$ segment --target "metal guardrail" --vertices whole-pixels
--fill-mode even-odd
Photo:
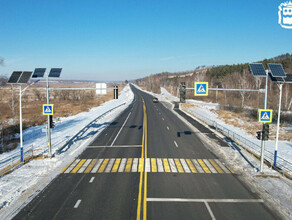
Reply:
[[[36,154],[36,150],[33,145],[30,146],[25,148],[24,151],[24,163],[20,163],[20,152],[16,152],[0,160],[0,177],[5,174],[12,171],[16,168],[22,165],[26,162],[33,158],[36,156],[42,155],[48,151],[48,149],[37,149],[42,151]],[[61,151],[71,143],[73,143],[75,138],[76,138],[85,131],[95,122],[103,117],[110,112],[126,104],[127,103],[123,103],[107,111],[93,120],[81,130],[74,135],[73,137],[66,141],[66,142],[63,146],[56,150],[56,154],[61,153]]]
[[[259,157],[261,150],[261,146],[236,133],[220,124],[198,113],[194,112],[198,118],[204,122],[218,131],[222,133],[229,138],[237,142],[237,143],[251,151],[255,156]],[[277,167],[274,168],[277,170],[283,173],[283,171],[287,172],[288,174],[292,175],[292,163],[279,156],[277,156]],[[266,163],[267,163],[272,167],[273,162],[274,158],[274,154],[268,150],[266,148],[265,150],[265,157]]]

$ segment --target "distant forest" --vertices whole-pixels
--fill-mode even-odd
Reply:
[[[190,71],[178,72],[174,73],[166,72],[151,75],[147,77],[135,80],[134,82],[148,90],[156,93],[160,93],[160,87],[163,87],[173,94],[177,96],[180,83],[185,82],[188,87],[194,87],[194,82],[203,81],[209,82],[209,88],[235,88],[258,89],[264,88],[266,79],[252,76],[248,63],[243,64],[225,65],[200,68]],[[264,94],[257,92],[238,92],[222,91],[218,92],[214,91],[209,91],[209,97],[194,97],[193,90],[188,90],[187,94],[187,98],[220,103],[222,107],[238,111],[242,111],[244,109],[254,109],[263,108],[263,100]],[[287,53],[270,59],[266,59],[262,61],[254,61],[257,63],[263,63],[266,69],[268,63],[281,63],[286,73],[292,73],[292,54]],[[279,90],[277,84],[269,80],[268,87],[269,87],[268,98],[268,108],[274,109],[276,111],[278,104]],[[285,84],[283,87],[282,109],[285,111],[292,111],[292,84]]]

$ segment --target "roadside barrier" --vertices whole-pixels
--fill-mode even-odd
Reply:
[[[39,157],[45,154],[48,150],[49,149],[35,149],[33,145],[24,148],[24,162],[20,162],[20,152],[18,151],[11,154],[10,154],[6,157],[0,160],[0,177],[12,171],[26,163],[32,159]],[[84,133],[88,128],[98,120],[105,116],[105,115],[122,106],[126,104],[127,103],[123,103],[107,111],[93,120],[81,130],[74,135],[73,137],[66,141],[66,143],[62,146],[56,150],[56,154],[60,154],[64,148],[68,147],[71,144],[78,138],[80,134]]]
[[[259,144],[255,143],[227,128],[213,120],[210,119],[196,112],[193,112],[194,116],[198,119],[206,124],[211,128],[221,133],[241,146],[251,154],[258,158],[259,159],[260,157],[261,147]],[[274,154],[268,150],[266,148],[265,151],[265,163],[269,166],[281,173],[283,175],[290,179],[292,179],[292,163],[279,156],[277,156],[277,166],[273,167]]]

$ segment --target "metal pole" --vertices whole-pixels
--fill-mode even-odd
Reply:
[[[52,157],[51,150],[51,137],[50,122],[50,117],[48,114],[47,118],[48,122],[47,127],[47,131],[48,151],[50,159]],[[47,73],[47,104],[51,104],[49,102],[49,78]]]
[[[22,131],[22,87],[20,84],[19,91],[19,101],[20,105],[19,109],[20,119],[19,118],[20,122],[20,161],[23,162],[24,162],[23,151],[23,138],[22,134],[23,136]]]
[[[260,173],[263,173],[264,156],[265,142],[263,139],[264,138],[262,136],[261,145],[261,154],[260,169]],[[265,93],[264,108],[265,109],[267,109],[267,105],[268,91],[268,72],[266,71],[267,73],[266,78]]]
[[[279,90],[280,88],[279,94],[280,92],[279,96],[279,100],[278,113],[277,125],[276,140],[275,148],[274,157],[274,167],[276,167],[277,155],[278,144],[279,134],[280,119],[281,107],[282,92],[282,88],[283,84],[279,84]]]

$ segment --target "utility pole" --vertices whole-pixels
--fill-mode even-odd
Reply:
[[[48,115],[47,118],[47,138],[49,155],[50,159],[52,157],[51,148],[51,136],[50,121],[50,115]],[[47,74],[46,81],[47,81],[46,85],[47,95],[47,102],[48,106],[50,104],[49,97],[49,74]]]

